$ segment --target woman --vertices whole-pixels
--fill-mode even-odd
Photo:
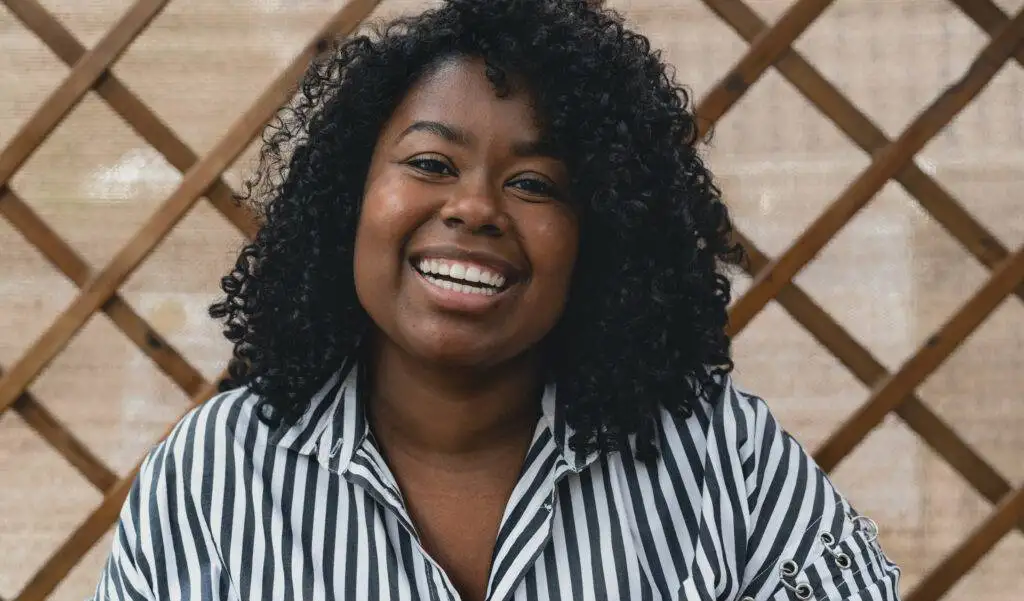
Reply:
[[[803,450],[777,426],[764,402],[733,387],[726,323],[730,288],[720,270],[740,257],[719,192],[696,152],[697,128],[685,94],[645,38],[624,28],[618,17],[581,0],[450,0],[439,8],[391,25],[376,35],[345,40],[310,69],[298,99],[272,128],[248,197],[261,202],[266,223],[222,283],[226,298],[211,308],[235,346],[231,388],[191,413],[148,457],[123,509],[112,554],[97,591],[97,599],[420,599],[424,600],[589,599],[897,599],[898,570],[879,549],[872,521],[857,515]]]

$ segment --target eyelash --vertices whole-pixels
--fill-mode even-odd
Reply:
[[[410,166],[420,171],[434,175],[457,175],[455,169],[443,161],[431,158],[416,158],[405,162]],[[541,186],[542,190],[531,190],[527,188],[516,186],[519,190],[531,195],[543,195],[555,198],[559,198],[559,192],[555,186],[539,178],[522,178],[511,181],[509,185],[524,183]]]
[[[534,178],[521,178],[509,183],[512,185],[522,183],[528,183],[534,185],[538,185],[542,188],[539,191],[526,189],[519,187],[519,189],[529,194],[536,195],[543,195],[558,199],[558,190],[552,185],[542,180]]]
[[[407,161],[407,164],[420,171],[437,175],[456,175],[453,168],[441,160],[429,158],[418,158]],[[431,164],[436,169],[432,169],[426,166]],[[435,167],[441,167],[438,169]]]

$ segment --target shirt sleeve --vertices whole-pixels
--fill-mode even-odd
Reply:
[[[731,390],[739,404],[738,429],[746,434],[740,438],[740,452],[747,495],[748,523],[741,601],[899,601],[899,568],[885,554],[879,545],[877,525],[871,520],[859,514],[835,488],[828,477],[798,443],[779,426],[763,400],[736,390]]]
[[[141,483],[151,472],[151,458],[147,458],[129,492],[128,498],[123,506],[115,529],[112,548],[91,601],[155,601],[156,597],[150,585],[149,568],[152,564],[146,556],[142,544],[140,519],[142,519],[140,494]]]

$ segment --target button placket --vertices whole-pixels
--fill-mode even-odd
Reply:
[[[503,572],[501,578],[491,583],[488,592],[490,601],[506,601],[515,593],[515,586],[531,568],[551,540],[556,507],[558,487],[563,478],[575,473],[561,455],[555,455],[558,457],[551,469],[543,492],[537,490],[537,494],[543,494],[544,498],[530,514],[521,516],[519,522],[537,525],[531,530],[525,529],[514,539],[527,541],[517,556],[529,558],[528,561],[515,561],[520,567],[517,571],[507,570]],[[509,560],[500,552],[515,544],[515,540],[509,539],[497,551],[496,556],[503,556],[502,564]],[[548,440],[546,452],[557,453],[557,449]],[[493,565],[491,570],[500,569],[499,565]]]

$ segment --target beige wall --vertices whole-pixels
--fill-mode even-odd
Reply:
[[[199,154],[208,150],[341,1],[317,0],[174,0],[113,70]],[[796,280],[889,369],[896,369],[984,280],[987,273],[900,188],[890,183]],[[723,120],[707,153],[740,226],[765,253],[779,254],[867,164],[867,158],[776,73],[770,71]],[[795,45],[814,65],[893,138],[941,89],[960,75],[987,38],[946,0],[839,0]],[[177,184],[181,176],[96,97],[91,94],[14,178],[12,187],[96,269],[102,268]],[[904,568],[904,591],[909,589],[987,515],[991,507],[897,419],[888,419],[835,471],[835,479],[861,510],[879,521],[885,546]],[[111,466],[123,473],[186,407],[185,396],[102,316],[95,317],[31,390]],[[917,157],[917,164],[953,194],[1011,251],[1024,241],[1024,68],[1006,66],[975,103]],[[1024,483],[1024,380],[1024,303],[1011,297],[923,387],[920,396],[1016,486]],[[11,598],[101,497],[12,411],[0,417],[0,597]],[[209,378],[219,372],[228,349],[203,311],[241,238],[209,205],[199,204],[122,289],[123,296]],[[814,449],[867,397],[868,391],[773,302],[736,340],[738,378],[743,386],[766,397],[782,421],[808,448]],[[620,0],[617,5],[664,50],[699,98],[742,53],[747,45],[696,0]],[[0,366],[10,366],[73,298],[76,289],[0,218]],[[6,143],[69,71],[0,5],[0,146]],[[1024,584],[1024,536],[1011,532],[950,595],[950,599],[1020,600]],[[129,0],[42,0],[87,45],[94,44],[129,6]],[[55,599],[80,599],[89,593],[109,544],[109,534],[57,590]],[[748,0],[768,21],[774,20],[787,5],[780,0]],[[423,2],[387,0],[377,14],[390,14]],[[248,163],[243,159],[228,178],[235,183]],[[1018,10],[1021,0],[1001,0],[1004,11]]]

